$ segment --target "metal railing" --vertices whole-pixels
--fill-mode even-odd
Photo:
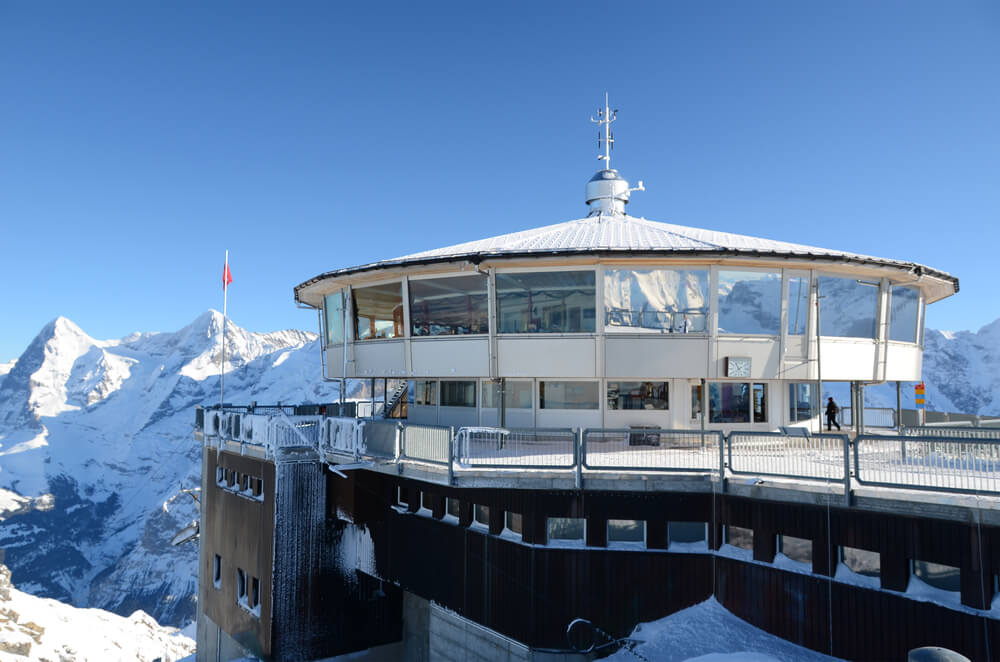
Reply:
[[[581,455],[582,468],[589,470],[656,471],[693,471],[710,472],[719,470],[720,449],[722,441],[722,433],[717,431],[683,430],[673,430],[650,428],[630,428],[626,429],[585,429],[582,434]]]
[[[491,469],[558,471],[575,477],[578,488],[584,477],[610,471],[643,473],[662,472],[700,473],[725,479],[729,475],[777,476],[805,480],[844,481],[845,496],[850,494],[852,478],[858,485],[970,493],[1000,494],[1000,428],[938,427],[905,428],[903,435],[862,435],[852,442],[843,434],[811,435],[798,429],[783,433],[733,431],[669,430],[657,428],[600,429],[528,429],[481,427],[450,428],[318,415],[289,415],[282,406],[268,416],[256,408],[200,409],[195,424],[206,440],[237,449],[263,448],[263,457],[281,457],[281,450],[312,448],[322,459],[325,452],[370,459],[413,461],[447,468],[448,482],[461,472]]]
[[[464,427],[459,430],[455,440],[456,462],[463,467],[490,468],[518,468],[573,469],[578,462],[576,430],[560,428],[512,428]]]
[[[844,480],[849,474],[849,437],[840,434],[802,435],[787,435],[780,433],[734,432],[728,434],[727,453],[729,470],[736,474],[768,475],[795,478],[829,480]]]
[[[1000,494],[1000,440],[971,440],[945,437],[873,436],[859,436],[854,443],[854,458],[855,476],[859,484],[955,492]]]
[[[891,408],[871,407],[865,407],[863,411],[863,420],[865,427],[878,428],[897,428],[898,426],[896,410]],[[849,426],[854,424],[852,408],[848,406],[840,409],[838,413],[838,421],[843,425]],[[825,422],[825,415],[823,419]]]
[[[414,460],[428,463],[449,466],[452,460],[452,441],[454,434],[452,428],[440,426],[412,425],[403,426],[401,450],[401,458]]]

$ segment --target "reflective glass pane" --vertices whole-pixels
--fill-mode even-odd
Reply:
[[[532,409],[532,400],[533,390],[531,381],[519,381],[505,380],[504,386],[505,390],[505,400],[504,404],[507,409]],[[484,381],[482,388],[482,407],[492,409],[499,408],[499,383]]]
[[[607,270],[604,275],[605,321],[607,331],[639,331],[644,330],[685,333],[705,331],[709,302],[709,271],[703,270],[650,269],[646,270]]]
[[[812,541],[807,539],[803,539],[785,535],[780,535],[778,542],[778,551],[794,561],[805,563],[812,563]]]
[[[411,280],[409,284],[411,331],[412,336],[460,335],[488,333],[488,310],[487,277],[481,273],[443,278]]]
[[[460,504],[459,500],[452,498],[446,498],[446,514],[456,518],[460,518]]]
[[[353,289],[355,336],[358,340],[365,340],[401,337],[403,333],[403,310],[401,288],[401,283],[396,282],[380,285]]]
[[[789,384],[789,420],[793,422],[807,420],[817,415],[818,410],[817,407],[816,388],[814,383],[801,382]]]
[[[694,419],[700,417],[702,412],[702,385],[691,385],[691,418]]]
[[[942,590],[956,592],[960,591],[960,570],[956,567],[941,564],[918,560],[913,560],[913,574],[929,585]]]
[[[645,522],[641,520],[625,520],[609,519],[607,525],[607,536],[608,542],[644,542],[645,538]]]
[[[707,541],[707,522],[670,521],[668,524],[668,537],[670,542],[681,543],[689,543]]]
[[[326,340],[328,345],[339,344],[344,343],[344,317],[343,292],[339,291],[325,297]]]
[[[726,537],[726,543],[744,549],[753,550],[753,530],[751,529],[735,526],[726,525],[725,529]]]
[[[919,306],[919,292],[915,288],[900,286],[893,286],[891,292],[891,310],[889,340],[914,343],[917,339],[917,325]]]
[[[464,407],[476,407],[476,381],[441,381],[440,400],[441,406]]]
[[[746,334],[761,334],[776,335],[780,334],[781,278],[780,273],[738,271],[720,271],[718,285],[719,333]]]
[[[498,315],[501,333],[556,333],[595,332],[595,271],[561,271],[556,272],[522,273],[499,273],[496,277]]]
[[[787,334],[792,335],[805,335],[808,316],[809,290],[809,277],[804,277],[789,277],[788,296]]]
[[[874,283],[847,278],[829,277],[819,277],[818,282],[820,301],[820,323],[821,335],[828,336],[867,338],[875,338],[876,318],[879,288]]]
[[[408,386],[408,400],[409,404],[420,405],[437,405],[438,402],[437,381],[411,381]]]
[[[709,383],[709,421],[713,423],[743,423],[750,422],[750,383],[720,383]]]
[[[583,541],[585,538],[585,519],[581,518],[547,518],[547,538],[550,540],[576,540]]]
[[[539,383],[540,394],[540,408],[545,409],[599,409],[599,384],[595,382],[562,382],[551,381]]]
[[[758,423],[767,421],[767,393],[766,384],[755,383],[753,386],[753,422]]]
[[[475,522],[489,526],[489,507],[481,504],[476,504],[474,507],[474,518]]]
[[[669,408],[669,384],[665,382],[608,382],[607,391],[608,410],[664,410]]]
[[[842,560],[847,567],[854,572],[862,575],[878,577],[880,574],[880,554],[876,552],[844,546],[842,548]]]
[[[509,511],[505,513],[505,527],[511,531],[518,534],[522,534],[523,528],[523,520],[521,514],[510,512]]]

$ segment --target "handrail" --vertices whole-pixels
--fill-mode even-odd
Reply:
[[[798,480],[843,482],[845,496],[849,501],[854,485],[966,493],[1000,494],[1000,428],[905,428],[900,435],[861,435],[853,442],[844,434],[807,435],[734,430],[726,434],[717,430],[671,430],[656,428],[525,428],[465,427],[457,429],[389,421],[318,415],[297,415],[280,405],[263,414],[260,407],[197,408],[196,425],[207,443],[236,448],[262,447],[266,458],[280,460],[288,455],[286,449],[313,449],[324,462],[326,454],[398,465],[401,473],[405,461],[446,468],[449,484],[464,472],[490,470],[534,471],[542,469],[573,477],[578,488],[586,479],[610,472],[645,473],[699,473],[719,480],[724,491],[729,476],[771,476]]]

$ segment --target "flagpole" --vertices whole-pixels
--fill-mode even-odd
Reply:
[[[222,333],[222,360],[220,368],[220,409],[224,409],[224,381],[226,354],[226,332],[227,308],[228,286],[227,277],[229,273],[228,266],[228,250],[225,251],[225,263],[223,279],[224,287],[224,303]]]

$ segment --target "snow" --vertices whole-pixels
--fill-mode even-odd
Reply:
[[[635,647],[635,651],[649,660],[660,662],[771,662],[775,661],[828,662],[836,659],[794,644],[772,635],[743,621],[724,608],[714,597],[654,622],[639,624],[630,638],[644,641]],[[615,662],[635,662],[638,658],[627,650],[621,650],[604,659]]]

